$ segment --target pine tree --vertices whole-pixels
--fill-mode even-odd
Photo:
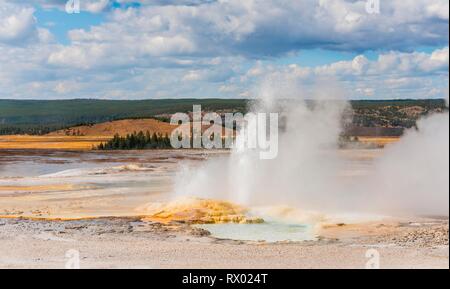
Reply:
[[[154,132],[152,136],[148,130],[145,134],[141,131],[138,133],[135,132],[131,134],[129,134],[125,137],[120,137],[117,133],[113,138],[104,144],[102,143],[96,147],[101,150],[114,150],[149,149],[163,149],[171,147],[170,138],[168,134],[163,135],[155,133]]]

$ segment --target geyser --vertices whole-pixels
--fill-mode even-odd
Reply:
[[[230,200],[248,206],[282,205],[287,204],[302,208],[315,209],[322,209],[336,203],[328,198],[337,199],[333,195],[339,194],[335,185],[337,181],[341,163],[337,152],[339,135],[341,131],[341,116],[348,103],[344,101],[329,101],[330,95],[335,95],[335,98],[342,99],[338,87],[328,83],[328,89],[318,90],[307,97],[302,95],[300,86],[296,82],[284,79],[274,78],[268,78],[257,93],[260,97],[251,110],[256,113],[263,112],[279,112],[283,121],[281,130],[279,134],[279,147],[277,159],[269,160],[261,160],[257,151],[251,149],[238,147],[234,149],[230,156],[209,161],[201,167],[194,170],[187,168],[178,176],[176,190],[177,194],[207,198]],[[317,101],[314,106],[311,106],[311,99]],[[284,101],[284,99],[293,99],[293,101]]]
[[[400,142],[389,146],[365,177],[344,177],[343,172],[350,170],[349,163],[340,154],[338,146],[339,136],[342,130],[342,114],[349,104],[344,100],[342,90],[332,81],[318,82],[314,91],[304,92],[296,81],[278,76],[266,79],[257,91],[258,101],[251,111],[258,112],[280,112],[279,152],[277,158],[270,160],[261,160],[255,150],[235,148],[229,156],[210,160],[198,168],[192,169],[187,167],[177,176],[176,195],[193,196],[212,199],[224,199],[251,207],[285,205],[304,210],[311,210],[328,213],[349,212],[353,213],[414,214],[448,214],[449,180],[448,176],[449,170],[448,154],[449,150],[449,124],[448,113],[439,114],[419,121],[417,130],[408,131]]]

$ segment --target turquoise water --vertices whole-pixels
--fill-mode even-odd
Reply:
[[[221,239],[239,240],[248,241],[282,242],[283,241],[312,241],[316,239],[316,237],[313,231],[313,226],[304,224],[293,224],[278,222],[268,222],[261,224],[214,224],[196,225],[198,227],[209,231],[213,237]]]

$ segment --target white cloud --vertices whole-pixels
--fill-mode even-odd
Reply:
[[[113,8],[111,0],[82,0],[82,10],[93,13],[106,12],[102,24],[83,29],[75,29],[68,32],[69,44],[58,44],[54,36],[35,19],[34,10],[37,2],[47,9],[64,9],[65,0],[34,1],[22,0],[0,0],[0,97],[54,97],[111,97],[124,98],[225,96],[230,97],[249,96],[250,87],[256,79],[272,74],[281,74],[307,83],[323,77],[336,78],[345,83],[353,94],[349,97],[418,97],[426,95],[437,95],[448,87],[448,0],[394,0],[381,2],[381,13],[372,15],[365,11],[365,0],[217,0],[140,0],[143,6],[117,9]],[[296,64],[280,65],[277,61],[280,57],[311,48],[356,52],[362,54],[349,61],[339,61],[316,67],[307,67]],[[410,52],[422,46],[445,47],[432,53]],[[383,52],[376,61],[363,55],[366,49]],[[84,84],[76,89],[68,85],[73,81]],[[129,0],[120,0],[121,4],[136,2]]]
[[[196,56],[209,57],[242,55],[248,57],[274,56],[307,48],[319,48],[337,50],[362,51],[368,49],[374,50],[381,49],[406,50],[423,45],[448,45],[448,22],[442,20],[446,16],[436,13],[449,6],[442,0],[394,0],[382,2],[382,13],[375,15],[368,14],[365,10],[365,0],[310,0],[296,1],[274,0],[231,0],[227,1],[196,1],[195,5],[186,5],[186,1],[171,1],[172,5],[162,5],[162,1],[140,1],[145,5],[141,8],[113,9],[107,22],[87,30],[74,30],[68,33],[74,47],[87,50],[86,56],[93,45],[111,46],[111,54],[92,62],[100,65],[120,55],[128,55],[139,63],[142,56]],[[100,1],[90,7],[103,7],[107,1]]]
[[[407,98],[442,97],[443,92],[448,85],[449,53],[448,46],[430,53],[423,53],[415,52],[411,53],[391,52],[380,55],[377,60],[371,61],[361,54],[350,61],[340,61],[326,65],[315,67],[305,67],[294,64],[290,65],[274,66],[270,64],[262,67],[260,63],[249,69],[243,80],[253,77],[259,79],[267,77],[277,79],[289,79],[297,81],[303,85],[307,85],[318,79],[336,79],[345,84],[348,90],[348,98]],[[255,70],[265,72],[258,74],[251,73]]]
[[[236,87],[233,85],[222,85],[219,87],[219,91],[222,92],[229,93],[233,93],[237,91],[237,87]]]
[[[0,3],[0,43],[15,44],[20,44],[29,41],[37,36],[36,20],[33,15],[35,9],[26,7],[19,7],[5,3]]]
[[[77,91],[80,89],[80,84],[72,81],[61,81],[63,82],[58,82],[55,86],[53,90],[58,94],[67,94],[72,92]]]
[[[142,41],[140,44],[141,51],[145,54],[148,54],[152,56],[177,55],[190,54],[195,51],[195,44],[191,42],[191,40],[180,35],[174,36],[151,36],[143,37]]]
[[[182,80],[185,81],[197,81],[202,79],[202,76],[200,72],[198,71],[188,71],[186,75],[183,76]]]
[[[84,0],[80,1],[81,5],[81,9],[83,9],[83,8],[87,11],[93,13],[98,13],[103,11],[109,6],[112,1],[108,0],[101,0],[87,1]]]
[[[2,1],[11,3],[16,4],[30,5],[34,5],[38,4],[45,9],[58,9],[64,11],[66,10],[66,5],[69,0],[1,0]],[[83,11],[93,13],[99,13],[105,11],[112,6],[110,5],[115,1],[111,0],[79,0],[80,6],[80,11]]]
[[[416,52],[412,53],[390,52],[385,54],[381,54],[376,61],[369,61],[365,56],[360,55],[349,61],[341,61],[328,65],[320,66],[314,69],[314,74],[319,75],[348,76],[369,75],[379,75],[383,74],[388,75],[398,74],[413,75],[417,73],[438,73],[447,71],[449,66],[449,47],[444,47],[446,48],[439,49],[430,54]]]
[[[105,52],[105,46],[98,44],[86,47],[78,46],[60,47],[57,52],[53,52],[49,55],[48,60],[49,65],[64,66],[68,66],[76,68],[84,69],[88,69],[95,65],[96,61],[101,58],[108,56]]]
[[[361,95],[365,97],[372,97],[374,95],[375,91],[373,88],[366,87],[364,88],[358,88],[356,89],[356,93]]]

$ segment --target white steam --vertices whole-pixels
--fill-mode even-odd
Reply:
[[[377,189],[372,191],[374,195],[379,197],[376,203],[377,207],[381,207],[387,211],[399,213],[435,214],[448,216],[449,212],[449,114],[445,113],[424,118],[418,122],[418,130],[412,129],[407,131],[399,143],[387,148],[383,156],[378,162],[371,187]]]
[[[247,205],[287,204],[304,208],[311,208],[320,209],[324,207],[331,207],[327,203],[333,204],[328,199],[337,193],[334,187],[339,169],[340,161],[337,153],[338,137],[341,131],[341,115],[347,104],[343,101],[329,102],[325,99],[337,98],[338,87],[329,82],[327,84],[321,83],[318,87],[329,87],[328,91],[323,89],[307,94],[296,82],[271,78],[266,80],[258,92],[260,102],[251,110],[255,112],[274,112],[283,111],[280,115],[283,120],[284,133],[280,130],[278,156],[275,160],[260,160],[258,151],[249,149],[235,149],[229,157],[211,160],[200,168],[192,169],[186,169],[178,176],[177,193],[183,195],[229,200]],[[311,108],[308,104],[307,99],[323,100],[322,104]],[[284,99],[293,99],[294,101],[281,102]]]
[[[304,210],[315,210],[323,212],[367,212],[427,214],[449,215],[449,118],[448,113],[431,116],[418,122],[419,130],[408,131],[401,141],[386,149],[384,154],[376,163],[367,177],[353,178],[344,173],[350,169],[349,164],[339,152],[338,141],[341,130],[342,113],[348,105],[343,99],[343,94],[337,85],[331,81],[317,83],[315,91],[305,91],[294,81],[273,77],[265,80],[259,91],[259,105],[253,108],[254,112],[282,112],[283,126],[284,130],[280,131],[278,157],[273,160],[260,160],[258,151],[248,149],[234,150],[229,156],[213,159],[196,168],[187,167],[177,176],[176,195],[228,200],[250,206],[269,206],[286,205]],[[320,100],[319,105],[311,107],[307,100]],[[284,99],[295,99],[295,101],[281,101]],[[332,99],[341,101],[327,101]]]

